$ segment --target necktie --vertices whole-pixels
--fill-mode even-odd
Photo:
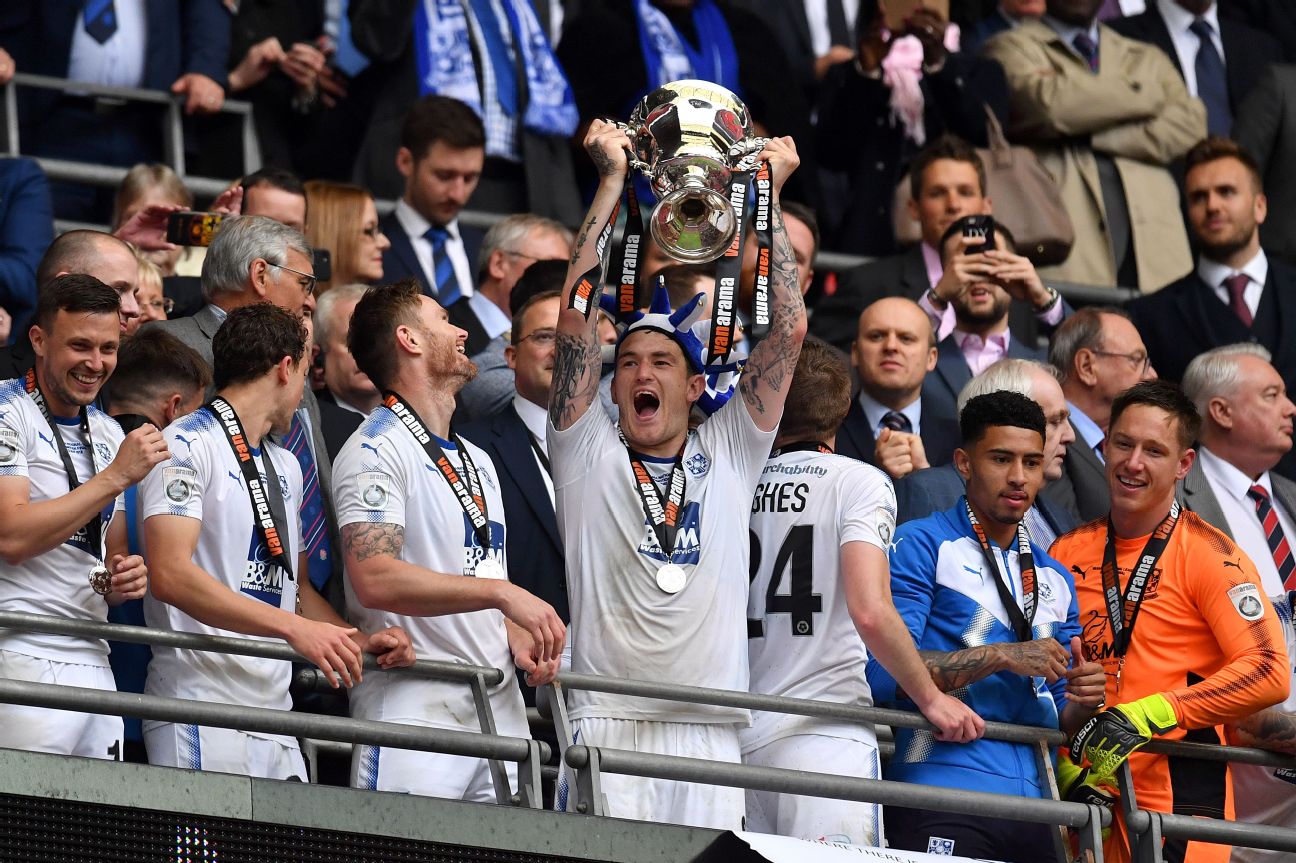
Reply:
[[[1107,21],[1124,16],[1119,0],[1104,0],[1097,16],[1099,21]]]
[[[1265,488],[1257,484],[1252,486],[1247,493],[1255,502],[1257,515],[1265,532],[1266,540],[1285,590],[1296,589],[1296,578],[1292,578],[1296,563],[1276,513],[1271,504],[1269,494]]]
[[[447,307],[461,296],[453,265],[446,252],[446,244],[449,237],[448,228],[433,225],[423,234],[432,244],[436,299],[443,307]]]
[[[1100,462],[1105,463],[1105,454],[1104,450],[1105,442],[1105,436],[1099,440],[1099,441],[1093,448],[1096,455]]]
[[[329,541],[317,469],[300,415],[295,412],[285,444],[297,459],[301,467],[303,478],[303,497],[299,510],[302,526],[302,545],[307,553],[309,581],[318,590],[322,590],[331,573]]]
[[[1197,17],[1190,26],[1189,30],[1199,38],[1200,44],[1195,60],[1195,70],[1198,96],[1206,106],[1208,114],[1208,131],[1213,135],[1228,136],[1231,130],[1232,120],[1225,67],[1212,38],[1214,32],[1209,22]]]
[[[888,411],[882,418],[881,422],[884,427],[899,432],[912,433],[912,424],[908,417],[902,413],[897,411]]]
[[[1229,294],[1229,305],[1232,310],[1245,325],[1249,327],[1253,324],[1253,317],[1244,297],[1244,292],[1250,281],[1249,277],[1245,274],[1238,273],[1227,277],[1223,283]]]
[[[495,79],[496,97],[505,114],[511,117],[516,116],[518,109],[518,94],[517,67],[511,57],[500,26],[500,21],[494,10],[491,0],[470,0],[470,4],[488,52]]]
[[[113,0],[87,0],[83,13],[85,31],[97,42],[103,44],[117,32],[117,21]]]
[[[831,44],[855,48],[855,41],[851,38],[850,31],[843,5],[842,0],[826,0],[827,14],[827,20]]]
[[[1076,50],[1087,63],[1092,73],[1097,73],[1099,68],[1099,53],[1097,43],[1085,33],[1080,33],[1073,38],[1072,43]]]

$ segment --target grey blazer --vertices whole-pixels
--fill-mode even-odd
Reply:
[[[1068,448],[1063,467],[1063,476],[1049,486],[1052,500],[1071,513],[1082,523],[1104,516],[1110,510],[1110,494],[1105,476],[1105,467],[1090,447],[1086,446],[1078,428],[1072,423],[1076,439]]]
[[[342,581],[342,554],[332,491],[332,465],[324,435],[318,400],[307,386],[301,404],[306,410],[310,427],[310,444],[317,468],[332,553],[332,576],[326,586],[326,599],[336,608],[341,609],[343,600]],[[162,328],[199,353],[211,367],[213,363],[212,340],[222,321],[210,303],[191,317],[152,322],[145,326]]]
[[[1225,515],[1201,465],[1201,460],[1197,459],[1179,485],[1178,495],[1181,505],[1197,514],[1214,527],[1234,539]],[[1275,497],[1280,507],[1290,516],[1296,516],[1296,483],[1270,470],[1270,480]]]

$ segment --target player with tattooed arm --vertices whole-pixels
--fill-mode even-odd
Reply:
[[[345,559],[347,609],[360,626],[399,625],[409,632],[419,659],[501,668],[515,662],[534,686],[554,679],[567,632],[553,607],[507,580],[504,508],[494,467],[487,453],[460,438],[449,426],[457,393],[478,371],[463,350],[468,333],[449,323],[445,309],[410,281],[370,288],[355,306],[347,344],[358,365],[385,397],[343,447],[333,469]],[[357,787],[481,802],[496,802],[495,784],[487,760],[361,745],[353,755],[352,782]],[[471,689],[462,683],[401,675],[370,675],[351,692],[351,709],[355,717],[454,730],[481,731]],[[530,736],[517,676],[508,673],[488,694],[499,734]],[[504,764],[515,788],[517,764]]]
[[[627,179],[627,133],[596,119],[584,140],[601,180],[573,252],[559,325],[550,402],[550,445],[558,520],[564,543],[572,614],[572,669],[577,672],[742,690],[748,687],[746,624],[748,540],[747,508],[736,503],[751,498],[773,441],[807,324],[795,260],[778,205],[778,189],[800,162],[791,138],[772,139],[760,154],[773,173],[770,331],[750,355],[735,396],[692,433],[689,429],[689,410],[706,389],[704,350],[688,326],[697,298],[671,313],[662,292],[649,313],[633,318],[617,344],[612,387],[619,423],[596,406],[601,361],[594,303],[583,302],[594,288],[581,275],[599,266],[598,239],[613,216]],[[572,691],[568,701],[577,741],[586,744],[729,762],[740,761],[738,729],[750,721],[746,710]],[[606,774],[602,781],[609,815],[723,829],[739,829],[745,809],[742,789]]]
[[[953,508],[899,526],[890,550],[891,594],[936,686],[967,704],[985,720],[1075,731],[1101,703],[1103,695],[1103,667],[1082,660],[1075,590],[1070,574],[1032,540],[1023,520],[1043,482],[1046,420],[1040,405],[1016,392],[995,391],[970,399],[959,416],[963,445],[955,451],[955,465],[967,489]],[[929,731],[896,730],[896,753],[886,771],[886,779],[1039,798],[1046,795],[1032,746],[984,738],[961,745],[939,739]],[[884,825],[891,848],[1019,863],[1032,863],[1052,844],[1044,824],[887,806]],[[875,655],[868,662],[868,679],[875,701],[913,709],[915,700]]]

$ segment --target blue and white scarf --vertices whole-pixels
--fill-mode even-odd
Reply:
[[[482,96],[476,75],[467,15],[461,0],[420,0],[415,13],[415,44],[421,95],[438,94],[461,100],[482,115]],[[572,91],[528,0],[498,0],[506,13],[515,51],[520,50],[526,74],[527,95],[523,123],[526,128],[539,134],[568,137],[575,133],[579,118]],[[495,78],[514,75],[514,69],[494,69]],[[496,93],[486,97],[498,102]],[[490,57],[483,55],[482,62],[490,62]]]
[[[718,84],[741,96],[737,53],[726,22],[713,0],[699,0],[694,4],[692,14],[700,47],[697,51],[678,33],[666,15],[648,0],[635,0],[641,49],[645,63],[649,91],[675,80],[698,79]]]

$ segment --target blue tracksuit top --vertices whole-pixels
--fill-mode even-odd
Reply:
[[[890,548],[891,586],[895,605],[919,649],[952,652],[987,644],[1017,640],[966,513],[963,497],[954,508],[898,526]],[[982,738],[969,744],[941,743],[930,732],[896,729],[896,751],[885,778],[939,786],[1035,797],[1041,796],[1036,758],[1032,746]],[[951,693],[987,720],[1057,729],[1065,697],[1065,678],[1047,686],[1043,677],[1031,679],[1004,670]],[[1054,637],[1069,651],[1071,637],[1080,635],[1074,583],[1068,570],[1031,542],[1040,594],[1032,626],[1034,638]],[[896,697],[896,680],[871,656],[866,671],[876,704],[916,710],[914,703]],[[1005,562],[1012,576],[1008,582],[1020,605],[1022,590],[1015,541],[1007,551],[994,547],[1002,568]]]

